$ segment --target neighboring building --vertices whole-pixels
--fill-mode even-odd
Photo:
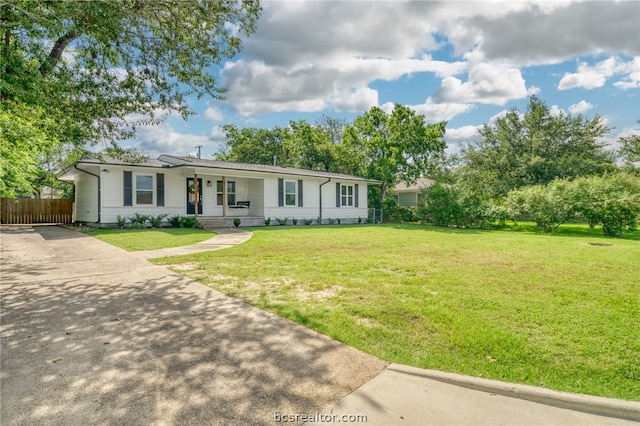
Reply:
[[[430,187],[435,183],[433,180],[425,178],[420,178],[413,185],[408,185],[403,182],[399,183],[391,192],[399,206],[412,206],[417,204],[421,196],[422,190]]]
[[[226,162],[161,154],[158,159],[136,164],[128,163],[110,158],[81,160],[59,174],[58,179],[75,183],[75,217],[78,222],[105,225],[115,224],[117,216],[129,217],[136,213],[151,215],[167,214],[168,215],[196,216],[196,178],[199,195],[197,215],[201,222],[209,221],[211,226],[229,226],[237,216],[242,219],[242,226],[263,226],[265,218],[322,219],[325,224],[329,218],[340,219],[342,223],[356,222],[360,217],[364,222],[367,217],[367,185],[379,185],[378,181],[348,175],[275,166]]]

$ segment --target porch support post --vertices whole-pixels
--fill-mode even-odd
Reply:
[[[223,213],[223,218],[226,218],[227,210],[227,193],[226,176],[222,176],[222,183],[223,189],[222,187],[223,201],[223,207],[222,205]]]
[[[197,173],[194,172],[194,180],[195,200],[195,210],[194,208],[195,214],[195,218],[197,222],[198,214],[198,209],[200,200],[199,197],[199,192],[198,177]]]

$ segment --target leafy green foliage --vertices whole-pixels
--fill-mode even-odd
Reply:
[[[381,201],[385,199],[387,189],[402,181],[411,183],[420,177],[429,173],[443,158],[446,144],[443,140],[446,122],[426,125],[423,116],[417,114],[408,107],[396,104],[391,114],[387,115],[381,108],[374,107],[364,114],[356,118],[353,125],[347,127],[344,133],[342,145],[338,146],[338,155],[345,164],[346,171],[352,174],[382,181],[377,198]]]
[[[278,223],[278,224],[282,226],[287,224],[289,218],[287,217],[283,217],[285,218],[276,218],[276,220]]]
[[[235,218],[233,221],[233,223],[236,228],[240,226],[241,222],[241,219],[239,218]]]
[[[575,192],[575,185],[565,180],[556,180],[545,186],[541,185],[530,186],[510,192],[507,197],[507,203],[513,211],[515,215],[524,215],[532,218],[537,224],[541,228],[548,232],[554,232],[562,224],[574,216],[576,211]]]
[[[151,215],[147,217],[149,222],[153,228],[161,228],[164,220],[168,215],[166,214],[160,214],[156,216]]]
[[[121,229],[125,226],[127,218],[120,215],[119,214],[116,218],[116,223],[118,228]]]
[[[43,1],[19,0],[0,0],[0,55],[0,135],[1,157],[0,195],[8,197],[38,194],[44,186],[58,187],[54,174],[81,156],[86,144],[95,145],[102,142],[109,155],[128,158],[116,141],[133,135],[137,126],[158,123],[175,111],[186,117],[191,114],[188,103],[190,97],[212,96],[219,99],[224,93],[209,68],[236,54],[241,48],[240,36],[254,32],[260,9],[258,0],[221,1],[214,0],[150,1],[143,0]]]
[[[129,136],[135,125],[158,122],[166,112],[177,111],[185,117],[190,113],[187,97],[208,95],[217,98],[223,93],[213,75],[205,70],[240,51],[242,34],[248,35],[254,31],[260,8],[258,0],[227,1],[201,0],[182,0],[179,5],[169,0],[147,1],[115,1],[97,0],[88,2],[11,0],[0,2],[3,43],[3,77],[0,89],[3,99],[19,100],[27,104],[46,105],[49,117],[66,117],[73,130],[78,131],[88,140],[108,139]],[[127,116],[134,113],[143,118],[135,120]]]
[[[503,117],[498,118],[494,124],[485,124],[480,133],[483,139],[474,145],[463,147],[462,152],[463,166],[458,180],[469,187],[485,200],[506,195],[511,190],[532,185],[544,185],[556,179],[573,179],[580,176],[598,175],[615,169],[613,157],[599,140],[609,130],[598,117],[588,120],[580,116],[576,117],[562,113],[554,115],[548,107],[536,97],[531,97],[527,111],[522,117],[516,109],[510,111]]]
[[[181,227],[183,220],[183,216],[179,215],[175,215],[175,216],[170,217],[169,216],[168,221],[172,227],[177,228]]]
[[[576,195],[576,209],[591,225],[602,224],[604,234],[623,236],[625,230],[631,231],[636,229],[640,220],[640,177],[625,173],[617,173],[617,174],[600,177],[596,176],[577,179],[574,183]]]
[[[127,217],[134,228],[142,228],[146,225],[145,224],[149,219],[148,215],[141,214],[136,212],[133,217]]]

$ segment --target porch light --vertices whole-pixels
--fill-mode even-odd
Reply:
[[[207,187],[212,187],[212,182],[213,181],[209,180],[207,182]]]

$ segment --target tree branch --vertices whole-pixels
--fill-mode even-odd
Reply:
[[[42,76],[45,76],[52,71],[59,61],[64,51],[68,45],[80,35],[79,33],[71,32],[64,35],[57,40],[54,45],[49,55],[41,65],[39,69]]]

